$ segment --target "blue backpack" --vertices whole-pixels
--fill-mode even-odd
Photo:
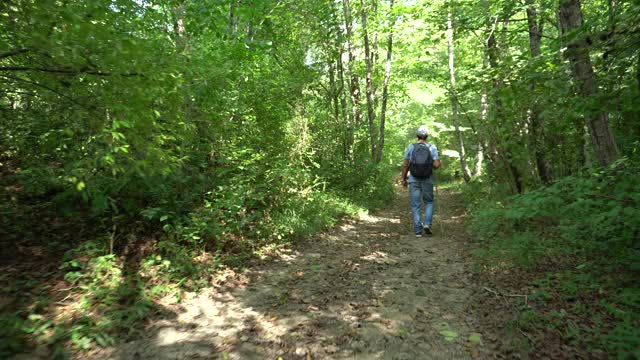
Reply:
[[[431,144],[421,143],[414,144],[412,153],[410,159],[410,171],[412,176],[419,179],[425,179],[431,176],[433,169],[433,160],[432,155],[430,149]]]

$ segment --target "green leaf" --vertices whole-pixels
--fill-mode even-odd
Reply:
[[[479,333],[472,333],[469,337],[469,339],[468,339],[470,343],[475,344],[477,345],[482,343],[482,335]]]
[[[97,332],[94,336],[95,340],[101,347],[105,347],[109,346],[112,342],[109,336],[105,334]]]
[[[455,332],[451,330],[445,329],[438,332],[443,336],[444,336],[445,340],[449,341],[453,341],[454,340],[458,337],[458,333]]]

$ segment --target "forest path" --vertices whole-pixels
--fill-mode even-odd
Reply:
[[[179,304],[175,318],[156,321],[151,324],[146,338],[130,342],[95,357],[109,359],[420,359],[461,359],[491,356],[490,349],[483,344],[470,304],[473,287],[468,261],[465,256],[466,236],[463,228],[464,210],[459,194],[441,190],[434,237],[415,238],[412,234],[407,191],[400,188],[392,203],[385,209],[356,221],[346,221],[325,233],[299,243],[291,251],[252,267],[247,273],[219,288],[210,289]]]

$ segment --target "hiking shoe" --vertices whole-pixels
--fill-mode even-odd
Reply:
[[[427,225],[424,225],[423,227],[424,233],[428,235],[432,235],[433,234],[431,230],[431,227]]]
[[[415,236],[417,238],[421,238],[422,237],[422,233],[416,233]]]

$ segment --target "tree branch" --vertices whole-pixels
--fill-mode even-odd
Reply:
[[[33,85],[42,88],[51,92],[61,97],[74,104],[86,109],[93,111],[93,107],[79,102],[75,99],[48,86],[37,82],[25,79],[19,77],[4,75],[0,74],[0,77]]]
[[[553,26],[557,29],[558,29],[558,25],[557,22],[550,18],[551,17],[545,16],[544,19]]]
[[[58,74],[68,75],[87,74],[99,76],[108,76],[117,75],[126,77],[137,76],[144,76],[139,73],[128,73],[116,74],[99,70],[92,70],[88,68],[72,69],[63,69],[47,68],[39,67],[17,66],[3,66],[5,67],[0,67],[0,71],[37,71]]]
[[[9,51],[2,53],[0,53],[0,59],[2,59],[16,55],[27,52],[30,50],[25,48],[19,48],[21,49],[17,49]]]

